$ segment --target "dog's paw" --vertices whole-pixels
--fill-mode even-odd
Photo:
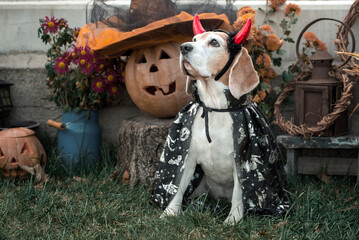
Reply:
[[[161,214],[160,218],[164,218],[168,216],[176,216],[180,213],[179,212],[175,210],[170,208],[166,208],[162,214]]]
[[[242,220],[242,217],[233,215],[234,214],[230,214],[226,219],[224,222],[224,224],[234,225],[238,223]]]

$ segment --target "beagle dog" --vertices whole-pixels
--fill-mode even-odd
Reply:
[[[249,33],[251,24],[250,19],[239,33],[232,35],[224,31],[212,31],[206,32],[201,25],[196,14],[193,25],[195,35],[192,42],[183,43],[180,49],[181,53],[180,62],[183,72],[187,75],[187,94],[193,94],[195,101],[186,106],[178,115],[171,128],[160,161],[156,175],[153,194],[154,201],[165,210],[160,217],[175,215],[181,211],[183,201],[187,198],[193,198],[209,191],[216,198],[226,198],[231,204],[231,209],[225,223],[237,223],[243,218],[246,212],[267,211],[281,213],[289,206],[283,189],[285,180],[283,166],[275,139],[269,128],[268,121],[254,103],[250,101],[248,93],[258,85],[259,79],[247,50],[241,45]]]

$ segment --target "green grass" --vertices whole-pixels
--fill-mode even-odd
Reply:
[[[249,216],[235,226],[223,225],[227,212],[217,213],[207,210],[195,210],[188,208],[178,217],[159,218],[161,211],[157,208],[149,204],[150,191],[142,186],[131,187],[118,181],[114,181],[109,178],[114,169],[116,159],[114,149],[107,149],[103,154],[103,158],[101,164],[89,174],[75,174],[86,179],[86,181],[73,180],[74,172],[65,171],[57,164],[55,154],[51,153],[46,171],[50,174],[50,180],[43,188],[34,189],[31,179],[13,181],[0,178],[0,239],[359,239],[359,192],[355,184],[357,178],[347,177],[340,177],[334,178],[327,184],[321,182],[314,177],[301,177],[289,182],[289,193],[292,199],[292,208],[284,217],[266,216]]]

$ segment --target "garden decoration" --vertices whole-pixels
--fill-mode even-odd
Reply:
[[[36,183],[41,184],[47,181],[47,176],[44,172],[43,168],[46,164],[46,154],[40,142],[35,136],[35,132],[26,128],[13,128],[1,131],[0,132],[0,167],[2,175],[7,178],[23,178],[29,173],[36,176]]]
[[[350,104],[351,93],[350,92],[354,84],[349,79],[347,75],[340,69],[351,59],[349,58],[340,66],[330,66],[333,58],[326,52],[321,51],[314,54],[310,59],[313,66],[312,70],[301,72],[279,95],[275,105],[275,110],[276,123],[285,131],[291,135],[302,135],[305,137],[310,137],[314,135],[325,136],[335,136],[347,133],[346,124],[347,120],[346,113],[347,108]],[[280,112],[280,106],[289,93],[295,90],[296,113],[295,122],[285,121]],[[347,28],[351,35],[352,39],[352,53],[355,49],[355,41],[354,36],[350,28],[340,21],[335,19],[325,18],[321,18],[311,22],[303,29],[298,38],[296,45],[296,50],[299,61],[302,61],[298,51],[299,43],[303,34],[310,26],[319,21],[326,20],[335,21],[340,23]],[[306,44],[308,47],[311,43],[309,41]],[[339,79],[341,83],[337,80],[335,78]]]
[[[178,64],[179,60],[179,55],[180,43],[176,42],[169,42],[166,43],[147,48],[137,50],[133,51],[127,62],[125,72],[126,88],[131,98],[138,108],[147,113],[156,117],[163,118],[175,116],[182,107],[192,99],[185,92],[185,85],[186,77],[182,72]]]
[[[358,53],[350,53],[347,48],[349,43],[348,39],[349,37],[348,32],[349,34],[349,30],[342,25],[339,26],[337,33],[337,39],[334,43],[338,51],[338,54],[340,58],[344,61],[346,60],[348,56],[352,56],[352,57],[348,63],[347,62],[346,69],[343,70],[350,75],[354,75],[357,79],[358,77],[358,71],[359,73],[358,64]],[[359,10],[358,12],[359,4],[359,0],[355,0],[343,21],[344,24],[351,28],[357,21],[359,17]],[[351,117],[354,113],[359,107],[359,103],[357,103],[353,110],[350,114]]]
[[[98,124],[98,110],[106,106],[111,103],[116,103],[119,99],[121,85],[123,82],[124,63],[119,59],[100,59],[99,55],[92,49],[87,46],[81,47],[74,46],[79,32],[77,28],[73,29],[69,27],[66,20],[62,18],[58,19],[52,16],[51,18],[47,17],[40,19],[40,27],[38,31],[39,36],[45,44],[49,44],[50,47],[47,53],[48,60],[45,66],[47,72],[48,78],[46,83],[49,88],[50,92],[48,99],[63,109],[63,114],[62,119],[63,123],[68,124],[67,129],[58,133],[58,152],[65,165],[79,162],[80,158],[86,155],[91,164],[99,157],[100,153],[101,130]]]
[[[147,1],[138,0],[131,2],[128,24],[124,26],[121,16],[113,16],[107,19],[102,19],[96,23],[88,24],[81,28],[77,43],[77,46],[88,46],[95,50],[99,54],[104,57],[117,57],[122,55],[130,50],[133,51],[130,55],[126,65],[125,78],[126,87],[131,98],[138,108],[147,113],[155,117],[164,118],[174,117],[183,106],[191,100],[191,97],[185,94],[185,84],[186,76],[182,74],[178,66],[179,52],[179,46],[181,42],[189,41],[192,37],[191,23],[193,16],[185,12],[182,12],[176,15],[172,4],[167,0],[155,0],[160,9],[154,14],[152,4]],[[207,13],[201,15],[205,26],[232,30],[227,18],[224,14],[220,15]],[[144,19],[144,26],[128,29],[129,27],[137,24],[138,18],[135,23],[130,21],[134,16],[134,15],[141,13]],[[172,7],[165,9],[168,4]],[[113,27],[120,24],[120,27]]]

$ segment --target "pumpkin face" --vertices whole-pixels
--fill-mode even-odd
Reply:
[[[2,173],[4,177],[22,178],[28,173],[20,167],[23,166],[32,168],[39,164],[46,164],[46,155],[44,150],[40,142],[35,136],[35,132],[29,129],[25,128],[12,128],[0,132],[0,168]]]
[[[125,82],[128,93],[135,104],[143,111],[153,116],[161,118],[166,118],[175,116],[184,105],[188,103],[192,98],[185,93],[186,76],[183,74],[179,64],[180,48],[180,43],[170,42],[165,44],[143,49],[133,51],[127,62],[125,72]]]

